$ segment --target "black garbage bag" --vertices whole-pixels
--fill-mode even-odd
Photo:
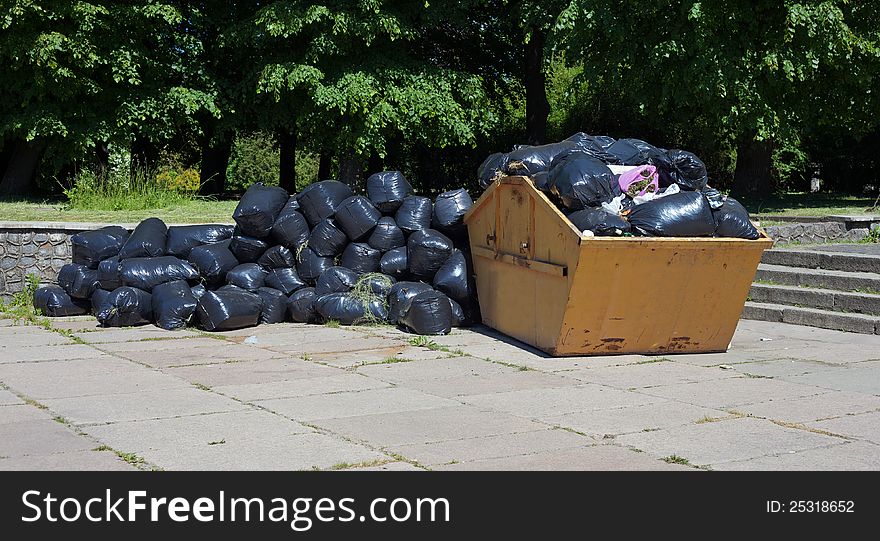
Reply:
[[[167,282],[179,280],[193,281],[199,279],[199,272],[189,263],[173,256],[164,256],[152,258],[133,258],[120,261],[120,277],[124,286],[131,286],[149,292],[157,285]]]
[[[399,228],[392,217],[387,216],[379,219],[373,231],[366,242],[372,247],[383,252],[386,252],[395,248],[401,247],[406,245],[406,240],[402,229]]]
[[[741,238],[753,240],[760,238],[760,234],[756,227],[750,222],[748,211],[735,198],[727,197],[722,206],[719,210],[713,212],[716,225],[715,235],[718,237],[726,237]]]
[[[718,190],[707,185],[701,191],[708,201],[712,210],[715,211],[719,210],[724,204],[726,197]]]
[[[328,257],[322,257],[310,248],[305,248],[298,254],[296,264],[296,270],[299,277],[308,284],[314,284],[317,279],[323,271],[334,265],[333,259]]]
[[[416,334],[425,335],[439,335],[448,334],[451,330],[453,319],[452,307],[447,296],[439,291],[431,290],[422,292],[407,300],[399,315],[398,322]]]
[[[338,228],[335,221],[331,218],[325,218],[318,223],[311,232],[308,241],[308,246],[320,256],[325,257],[333,257],[341,253],[347,245],[349,241],[348,237],[342,230]]]
[[[282,292],[272,288],[266,287],[260,287],[254,292],[262,298],[262,307],[259,320],[260,324],[267,324],[280,323],[285,321],[287,313],[287,296]]]
[[[600,207],[598,208],[587,208],[573,212],[567,216],[579,231],[591,231],[597,236],[620,236],[630,231],[631,227],[630,223],[617,214],[609,212]]]
[[[240,228],[244,235],[260,238],[265,238],[271,233],[274,223],[280,212],[288,202],[289,196],[285,189],[275,186],[266,186],[261,183],[252,184],[242,197],[233,213],[233,218]]]
[[[240,230],[236,230],[236,232],[231,238],[229,248],[236,258],[241,263],[252,263],[258,261],[260,258],[270,246],[269,239],[262,239],[242,234]]]
[[[185,328],[187,323],[195,312],[198,300],[185,280],[162,283],[153,288],[152,295],[152,310],[156,326],[166,330]]]
[[[50,285],[38,288],[34,293],[33,304],[38,313],[50,317],[56,317],[82,315],[89,312],[91,305],[88,299],[77,299],[73,298],[61,288],[57,286]]]
[[[287,268],[293,268],[296,264],[296,256],[291,250],[283,246],[280,245],[272,247],[265,251],[263,255],[259,259],[257,263],[268,269]]]
[[[203,284],[199,283],[191,287],[191,291],[193,296],[198,300],[207,290],[207,289]]]
[[[395,212],[400,206],[405,198],[413,193],[413,189],[402,173],[398,171],[386,171],[373,174],[367,178],[366,183],[367,194],[371,202],[383,213],[389,214]]]
[[[407,259],[410,272],[415,276],[430,281],[453,252],[453,242],[447,237],[434,229],[421,230],[410,235],[407,245]]]
[[[432,227],[447,234],[458,235],[465,232],[465,227],[463,221],[464,216],[473,204],[473,200],[465,189],[458,189],[444,192],[438,195],[434,203],[432,222]]]
[[[333,216],[341,202],[353,195],[349,186],[341,182],[330,180],[324,180],[307,186],[299,195],[297,199],[300,206],[300,211],[305,217],[311,226],[315,226],[320,220]]]
[[[295,196],[291,196],[288,202],[278,215],[273,225],[270,237],[278,244],[293,250],[297,249],[308,241],[310,233],[308,222],[305,218],[298,210],[299,204]]]
[[[294,268],[280,268],[270,270],[265,279],[265,285],[272,288],[280,291],[289,296],[295,291],[304,287],[307,285],[298,275]]]
[[[692,192],[688,191],[674,194],[640,204],[634,207],[628,216],[633,233],[643,236],[662,236],[669,237],[673,236],[688,237],[711,236],[715,234],[715,222],[707,199],[699,192]]]
[[[582,132],[579,132],[564,140],[576,143],[577,147],[577,151],[582,151],[606,164],[619,164],[621,163],[618,157],[605,150],[614,143],[614,139],[603,136],[599,136],[601,140]],[[554,159],[554,162],[559,160],[566,154],[574,150],[570,150],[557,155]],[[552,169],[553,162],[549,165]]]
[[[400,281],[392,285],[387,296],[389,305],[388,310],[389,314],[388,319],[390,323],[397,324],[402,311],[408,300],[420,293],[427,291],[432,291],[433,289],[430,285],[422,282],[404,281]]]
[[[483,189],[487,188],[491,184],[498,178],[505,175],[507,168],[508,158],[507,154],[501,153],[494,153],[489,156],[482,162],[477,171],[477,174],[480,185]]]
[[[99,284],[99,288],[104,290],[111,291],[123,285],[119,272],[119,260],[117,255],[106,259],[100,262],[97,268],[97,273]]]
[[[382,216],[381,212],[374,206],[370,200],[362,196],[357,195],[348,198],[340,204],[334,216],[337,224],[346,234],[350,240],[355,241],[361,240],[370,233]]]
[[[262,298],[258,295],[236,287],[229,287],[228,289],[213,291],[208,291],[199,299],[196,310],[196,317],[201,327],[207,331],[228,331],[258,325],[262,308]]]
[[[549,180],[549,171],[544,171],[531,176],[531,179],[535,185],[538,189],[547,192],[551,192],[551,186]]]
[[[708,174],[705,164],[695,155],[689,152],[675,149],[667,152],[668,157],[672,167],[672,182],[676,183],[684,190],[689,190],[700,191],[708,184]]]
[[[226,275],[226,282],[252,292],[264,286],[268,272],[258,264],[254,263],[243,263],[230,270]]]
[[[454,300],[447,297],[449,301],[452,317],[451,327],[459,327],[464,326],[468,323],[468,319],[461,305]]]
[[[298,290],[289,296],[287,304],[289,314],[292,321],[302,323],[317,323],[319,315],[315,307],[315,300],[318,298],[313,287],[307,287]]]
[[[219,242],[232,238],[234,227],[230,225],[212,224],[201,225],[170,226],[167,233],[166,254],[185,259],[193,248],[197,246]]]
[[[559,195],[566,207],[574,209],[599,206],[604,202],[608,202],[621,193],[619,185],[613,173],[605,164],[586,153],[578,151],[570,153],[556,163],[549,173],[549,180],[553,190]]]
[[[552,161],[556,156],[565,152],[578,149],[578,145],[574,142],[570,141],[561,141],[563,142],[534,146],[523,146],[509,153],[508,156],[507,173],[511,175],[518,175],[529,176],[540,172],[549,170]]]
[[[117,256],[129,235],[127,230],[119,226],[107,226],[96,230],[80,232],[71,236],[70,240],[72,248],[72,262],[84,265],[90,268],[96,269],[101,260]]]
[[[583,132],[577,132],[564,140],[577,143],[579,147],[585,149],[590,148],[596,150],[606,150],[616,142],[614,138],[607,136],[595,136],[589,135]]]
[[[473,293],[473,288],[469,278],[467,264],[464,254],[460,250],[455,249],[444,264],[440,267],[434,276],[432,283],[433,287],[445,294],[452,299],[461,304],[469,304]]]
[[[100,283],[97,271],[80,264],[72,263],[63,266],[59,271],[57,278],[58,285],[69,295],[74,298],[81,299],[89,299],[95,291],[100,288]]]
[[[383,255],[380,261],[380,269],[382,273],[400,279],[408,275],[407,250],[406,246],[390,250]]]
[[[101,290],[96,291],[92,298],[93,311],[100,325],[106,327],[122,327],[143,325],[151,322],[153,318],[152,307],[152,298],[150,293],[134,287],[124,286],[109,292]]]
[[[118,255],[120,260],[136,257],[158,257],[164,255],[166,250],[167,232],[167,226],[163,221],[157,218],[147,218],[139,223],[128,237],[120,250]]]
[[[356,290],[362,289],[370,292],[380,298],[386,299],[390,291],[390,288],[397,282],[393,277],[379,273],[367,273],[359,277],[355,285]]]
[[[322,272],[316,282],[315,289],[315,294],[319,296],[325,295],[331,293],[345,292],[350,291],[358,280],[359,274],[347,268],[339,266],[333,266]]]
[[[433,210],[433,203],[429,198],[418,196],[407,196],[395,214],[395,223],[406,233],[417,231],[430,228]]]
[[[227,241],[199,246],[192,249],[187,260],[199,273],[208,287],[215,287],[225,283],[225,277],[227,272],[238,265],[238,261],[229,248],[231,241]]]
[[[379,270],[382,253],[366,244],[362,243],[350,243],[343,252],[340,263],[340,265],[358,273],[364,273],[375,272]]]
[[[367,301],[357,298],[348,293],[331,293],[326,295],[318,296],[315,301],[315,307],[319,315],[325,320],[334,320],[344,325],[351,325],[365,323],[383,322],[387,320],[388,314],[383,302],[379,300]]]

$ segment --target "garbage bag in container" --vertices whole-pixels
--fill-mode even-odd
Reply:
[[[34,293],[33,304],[35,309],[40,313],[49,317],[56,317],[82,315],[88,313],[91,305],[88,299],[76,299],[72,297],[60,287],[51,285],[38,288]]]
[[[352,195],[350,187],[343,183],[331,180],[326,180],[308,185],[297,197],[300,207],[300,211],[305,217],[311,226],[314,226],[323,219],[333,216],[340,203]]]
[[[715,232],[715,222],[707,199],[699,192],[693,192],[688,191],[678,193],[649,201],[633,208],[628,217],[634,233],[644,236],[676,236],[687,237],[712,236]]]
[[[417,277],[431,280],[436,272],[446,261],[453,252],[453,244],[451,240],[441,233],[432,229],[414,232],[408,239],[407,248],[407,258],[410,272]]]
[[[319,316],[315,306],[315,301],[317,296],[313,287],[307,287],[298,290],[289,296],[287,304],[288,308],[288,312],[292,321],[302,323],[313,323],[317,322]]]
[[[207,290],[207,289],[203,284],[199,283],[191,287],[191,291],[194,297],[198,300]]]
[[[306,283],[298,275],[294,268],[280,268],[270,270],[265,279],[265,285],[283,292],[286,295],[290,295],[297,290],[306,287]]]
[[[390,323],[396,324],[407,301],[416,295],[423,292],[434,290],[430,285],[422,282],[404,281],[400,281],[391,286],[388,295],[388,301],[389,305],[388,310],[388,319]]]
[[[318,297],[315,301],[315,307],[320,316],[326,320],[334,320],[344,325],[351,325],[376,321],[386,321],[388,313],[382,301],[366,301],[355,297],[348,293],[332,293]]]
[[[233,218],[240,228],[243,234],[259,238],[264,238],[269,236],[276,219],[283,207],[288,203],[289,196],[285,189],[274,186],[266,186],[261,183],[252,184],[242,197],[233,213]]]
[[[199,300],[196,310],[196,315],[200,325],[207,331],[227,331],[258,325],[262,308],[262,298],[258,295],[239,288],[230,288],[222,291],[207,291]]]
[[[322,272],[316,282],[315,289],[316,295],[320,296],[331,293],[344,292],[350,291],[357,281],[359,276],[358,273],[347,268],[339,266],[333,266]]]
[[[267,287],[260,287],[255,292],[262,299],[262,305],[259,322],[262,324],[268,324],[279,323],[285,321],[287,312],[287,298],[284,293],[275,289]]]
[[[254,291],[264,286],[268,272],[261,266],[255,263],[243,263],[230,270],[226,275],[226,280],[227,284],[235,285],[243,289],[250,291]]]
[[[157,218],[147,218],[137,225],[120,250],[118,255],[120,260],[135,257],[156,257],[164,255],[166,250],[167,234],[167,226],[163,221]]]
[[[728,237],[741,238],[753,240],[760,238],[760,233],[750,221],[748,212],[738,201],[731,197],[727,197],[720,209],[712,213],[716,223],[715,235],[719,237]]]
[[[193,248],[187,260],[190,263],[196,268],[206,283],[210,287],[215,287],[225,283],[225,277],[227,272],[240,263],[229,249],[230,241],[223,241],[218,243],[204,245]]]
[[[478,179],[481,187],[485,189],[498,178],[504,175],[507,168],[508,158],[507,154],[501,153],[494,153],[489,156],[482,162],[477,171]]]
[[[90,269],[83,265],[72,263],[63,266],[59,271],[57,278],[58,285],[72,297],[82,299],[89,299],[95,291],[100,288],[100,283],[97,270]]]
[[[405,246],[390,250],[381,256],[380,263],[380,269],[383,274],[389,275],[399,279],[408,275],[407,250]]]
[[[270,246],[268,239],[263,239],[246,235],[239,230],[230,239],[229,249],[240,263],[252,263],[258,261],[260,258]]]
[[[298,254],[296,264],[296,270],[299,277],[309,284],[314,284],[322,272],[334,264],[333,259],[328,257],[322,257],[317,254],[310,248],[305,248]]]
[[[198,302],[196,297],[185,280],[162,283],[153,288],[152,295],[152,310],[156,325],[166,330],[185,328],[187,323],[194,313]]]
[[[400,206],[405,198],[413,193],[413,189],[402,173],[398,171],[385,171],[376,173],[367,178],[366,183],[367,194],[370,200],[381,212],[386,214],[395,212]]]
[[[298,211],[299,204],[295,197],[291,196],[288,202],[278,215],[273,225],[271,233],[271,237],[276,243],[295,250],[307,242],[310,233],[308,223],[304,216]]]
[[[180,280],[197,280],[200,273],[190,264],[172,255],[152,258],[132,258],[121,261],[119,266],[120,277],[124,285],[138,288],[149,292],[156,286],[166,282]]]
[[[366,242],[372,247],[383,252],[386,252],[392,249],[405,246],[406,242],[405,236],[402,229],[399,228],[392,217],[387,216],[380,218]]]
[[[292,251],[284,246],[278,245],[270,248],[260,257],[257,263],[268,269],[289,268],[296,266],[296,257]]]
[[[343,252],[340,263],[340,265],[358,273],[363,273],[374,272],[379,270],[382,253],[364,243],[350,243]]]
[[[458,189],[444,192],[438,195],[434,203],[432,222],[432,227],[447,234],[458,235],[465,232],[465,228],[463,222],[463,217],[473,205],[473,200],[465,189]]]
[[[152,299],[150,293],[134,287],[124,286],[109,292],[101,290],[96,291],[92,298],[93,311],[100,325],[106,327],[118,327],[142,325],[151,322],[153,317],[152,308]]]
[[[232,225],[211,224],[201,225],[170,226],[167,233],[166,254],[185,259],[194,247],[226,240],[232,237],[234,229]]]
[[[395,222],[404,232],[408,233],[430,228],[432,216],[433,206],[431,199],[419,196],[408,196],[403,202],[395,215]]]
[[[668,151],[667,155],[672,166],[672,182],[677,183],[682,189],[689,190],[700,191],[708,184],[708,173],[705,165],[695,154],[685,151],[676,149]]]
[[[107,226],[96,230],[82,232],[72,235],[70,239],[72,250],[72,262],[84,265],[90,268],[96,269],[101,260],[117,256],[129,235],[127,230],[118,226]]]
[[[620,188],[614,175],[604,163],[583,152],[578,151],[569,154],[557,162],[549,172],[549,181],[553,191],[559,195],[566,207],[574,209],[599,206],[604,202],[608,202],[621,193]]]
[[[579,147],[575,142],[569,141],[561,141],[563,142],[534,146],[523,146],[507,154],[508,161],[507,168],[507,172],[512,175],[518,175],[529,176],[550,169],[551,163],[556,156],[567,151],[575,150]]]
[[[324,257],[332,257],[341,253],[347,245],[349,241],[348,237],[342,230],[338,228],[335,222],[332,218],[325,218],[318,223],[311,232],[308,241],[308,246],[318,255]]]
[[[567,217],[580,232],[589,231],[593,232],[595,236],[620,236],[631,230],[631,226],[629,222],[617,214],[609,212],[602,208],[587,208],[570,213]]]
[[[425,335],[441,335],[450,333],[453,322],[452,308],[448,297],[439,291],[432,290],[419,293],[406,301],[397,322],[418,334]]]

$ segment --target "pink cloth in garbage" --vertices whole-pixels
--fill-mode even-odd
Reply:
[[[651,165],[638,166],[631,170],[620,174],[618,182],[623,193],[627,194],[631,197],[642,196],[649,192],[654,193],[659,191],[658,175],[655,166]]]

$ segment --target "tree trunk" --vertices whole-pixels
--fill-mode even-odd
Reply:
[[[732,191],[735,196],[764,196],[771,195],[773,191],[771,179],[772,154],[773,148],[769,141],[762,141],[748,140],[740,142],[737,148],[737,158]]]
[[[109,147],[107,141],[98,141],[95,143],[96,165],[96,171],[98,178],[104,178],[109,171]]]
[[[363,177],[363,167],[360,157],[350,149],[340,151],[339,162],[339,181],[344,183],[354,188],[359,185]]]
[[[319,158],[318,177],[318,181],[331,179],[332,157],[326,149],[321,152]]]
[[[28,192],[33,185],[39,160],[46,145],[44,141],[39,140],[26,141],[22,140],[17,142],[8,163],[0,184],[0,195],[19,195]]]
[[[155,144],[145,137],[137,134],[131,146],[131,173],[134,174],[148,173],[154,171],[158,160],[158,149]]]
[[[531,37],[525,49],[525,75],[526,105],[526,136],[529,144],[543,144],[546,139],[547,121],[550,111],[550,107],[546,93],[546,80],[544,72],[544,49],[546,37],[545,31],[533,27]]]
[[[280,171],[279,186],[291,193],[297,192],[296,183],[296,157],[297,135],[296,128],[292,129],[282,129],[278,132],[280,160]]]
[[[232,140],[227,134],[218,138],[206,137],[202,147],[202,157],[200,171],[200,195],[219,195],[225,190],[226,174],[232,149]]]
[[[375,151],[370,153],[367,169],[367,174],[369,175],[380,172],[384,170],[384,164],[382,159]]]

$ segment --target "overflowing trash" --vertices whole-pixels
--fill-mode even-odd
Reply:
[[[500,178],[509,175],[529,176],[536,187],[549,196],[583,234],[595,236],[703,237],[726,237],[758,239],[761,235],[750,221],[747,210],[738,202],[724,195],[709,185],[709,176],[705,165],[694,153],[677,149],[667,150],[638,139],[616,139],[606,136],[593,136],[580,132],[558,143],[535,146],[521,145],[506,153],[496,153],[487,157],[477,171],[479,182],[484,189]]]
[[[147,218],[131,232],[116,226],[79,233],[71,238],[74,262],[60,269],[58,285],[41,287],[34,295],[34,305],[47,316],[79,315],[91,312],[102,326],[130,326],[152,323],[168,331],[196,325],[207,331],[223,331],[276,322],[324,323],[332,320],[344,325],[390,323],[420,334],[443,334],[458,326],[474,322],[478,312],[463,217],[474,201],[463,189],[445,192],[432,199],[413,194],[413,188],[399,171],[386,171],[368,177],[365,195],[354,194],[348,185],[331,180],[318,182],[291,196],[281,188],[253,184],[242,197],[232,216],[236,226],[216,224],[168,227],[160,218]]]

